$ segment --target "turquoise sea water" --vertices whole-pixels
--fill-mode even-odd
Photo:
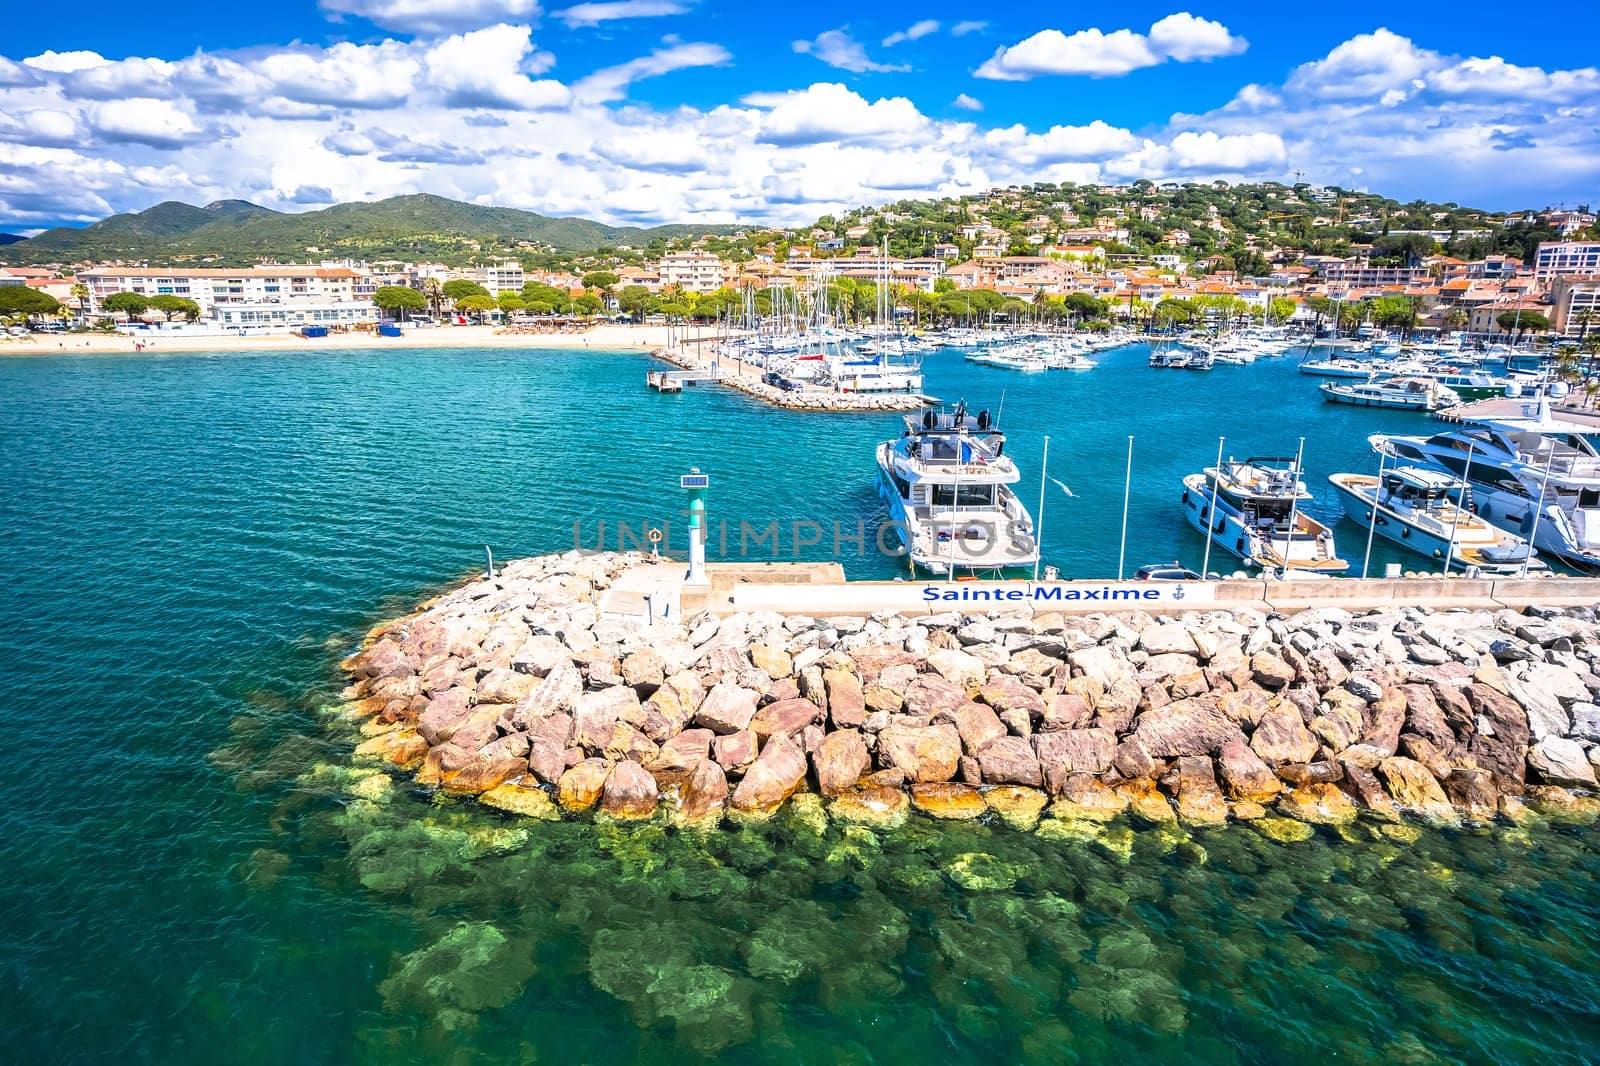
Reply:
[[[348,765],[349,738],[322,709],[341,685],[334,665],[368,625],[479,565],[485,543],[501,558],[571,546],[573,525],[673,517],[676,474],[695,464],[713,475],[712,514],[754,522],[878,520],[870,447],[897,427],[894,417],[784,415],[720,390],[648,394],[642,357],[593,353],[380,351],[0,359],[0,556],[13,607],[0,634],[0,667],[11,706],[8,771],[0,781],[0,936],[7,1058],[17,1061],[675,1061],[713,1055],[739,1062],[1090,1061],[1133,1055],[1212,1062],[1591,1061],[1600,1045],[1600,852],[1589,829],[1551,825],[1393,840],[1365,827],[1282,845],[1243,827],[1185,837],[1115,828],[1098,840],[1058,841],[981,825],[843,833],[795,811],[770,827],[697,836],[526,824],[373,780]],[[1421,416],[1326,406],[1288,360],[1198,374],[1149,370],[1135,348],[1084,374],[1012,375],[941,354],[927,362],[930,392],[1003,410],[1019,462],[1036,477],[1043,433],[1071,498],[1050,490],[1045,557],[1071,576],[1115,572],[1126,435],[1136,435],[1129,564],[1175,557],[1197,564],[1202,543],[1177,516],[1177,476],[1212,461],[1220,433],[1236,455],[1291,452],[1303,434],[1310,473],[1367,468],[1366,433],[1430,427]],[[852,575],[890,576],[893,561],[846,558]],[[1360,558],[1360,530],[1338,527],[1345,555]]]

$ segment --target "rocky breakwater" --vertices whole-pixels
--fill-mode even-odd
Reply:
[[[915,813],[938,819],[990,818],[1043,833],[1078,834],[1125,814],[1144,824],[1255,821],[1269,835],[1290,839],[1364,816],[1381,822],[1522,819],[1530,802],[1560,812],[1593,814],[1600,756],[1600,630],[1594,610],[1434,611],[1411,607],[1354,614],[1330,608],[1277,617],[1241,609],[1167,619],[1143,614],[814,618],[770,613],[693,617],[684,626],[602,615],[600,595],[638,556],[570,554],[517,561],[375,629],[344,665],[354,680],[345,693],[364,735],[356,754],[415,772],[417,782],[535,818],[591,810],[618,820],[660,818],[691,825],[767,817],[787,801],[822,805],[840,822],[892,826]]]
[[[916,410],[929,405],[922,395],[906,393],[864,393],[840,392],[816,388],[785,390],[763,381],[759,369],[730,361],[725,363],[717,379],[719,383],[778,407],[793,410],[851,412],[890,412]],[[682,369],[709,370],[707,363],[673,349],[660,349],[651,354]],[[748,372],[739,372],[730,365]]]

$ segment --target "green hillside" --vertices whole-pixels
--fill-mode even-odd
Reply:
[[[119,214],[81,228],[57,227],[29,240],[0,248],[0,263],[75,263],[116,259],[196,263],[243,264],[266,258],[303,259],[310,255],[334,258],[436,258],[448,261],[549,251],[582,252],[609,245],[627,244],[638,247],[655,240],[719,232],[722,228],[674,225],[651,228],[616,227],[581,218],[556,218],[509,208],[478,206],[420,193],[369,203],[350,203],[302,213],[278,213],[241,200],[224,200],[200,208],[170,200],[138,213]]]

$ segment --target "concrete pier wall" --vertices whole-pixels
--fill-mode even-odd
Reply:
[[[996,581],[991,582],[875,581],[805,583],[739,580],[719,591],[720,606],[740,611],[766,610],[821,617],[896,612],[908,615],[998,611],[1023,614],[1080,613],[1139,610],[1163,614],[1252,607],[1284,614],[1327,606],[1355,610],[1411,605],[1436,609],[1582,605],[1600,603],[1600,578],[1481,579],[1424,577],[1392,579],[1340,579],[1277,581],[1257,579],[1189,583],[1064,581],[1060,582]]]

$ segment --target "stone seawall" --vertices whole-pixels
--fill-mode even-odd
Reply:
[[[1523,818],[1527,801],[1566,811],[1594,811],[1600,750],[1600,631],[1594,607],[1441,610],[1416,605],[1363,611],[1318,607],[1287,616],[1236,606],[1172,618],[1139,613],[884,615],[819,619],[764,611],[690,617],[684,625],[602,614],[600,596],[638,556],[570,553],[516,561],[373,630],[363,648],[343,662],[353,681],[344,694],[363,721],[358,755],[415,772],[418,782],[517,813],[548,818],[592,810],[616,819],[662,818],[693,825],[767,817],[797,792],[819,793],[837,820],[891,826],[915,812],[935,818],[996,818],[1018,828],[1063,831],[1128,813],[1143,823],[1255,821],[1286,837],[1361,817],[1451,823]]]
[[[717,382],[774,406],[790,410],[848,412],[892,412],[918,410],[928,405],[928,401],[923,395],[903,393],[847,393],[812,391],[787,391],[768,384],[755,374],[723,373]],[[682,369],[706,370],[709,364],[697,360],[680,350],[663,348],[652,351],[652,356]]]

